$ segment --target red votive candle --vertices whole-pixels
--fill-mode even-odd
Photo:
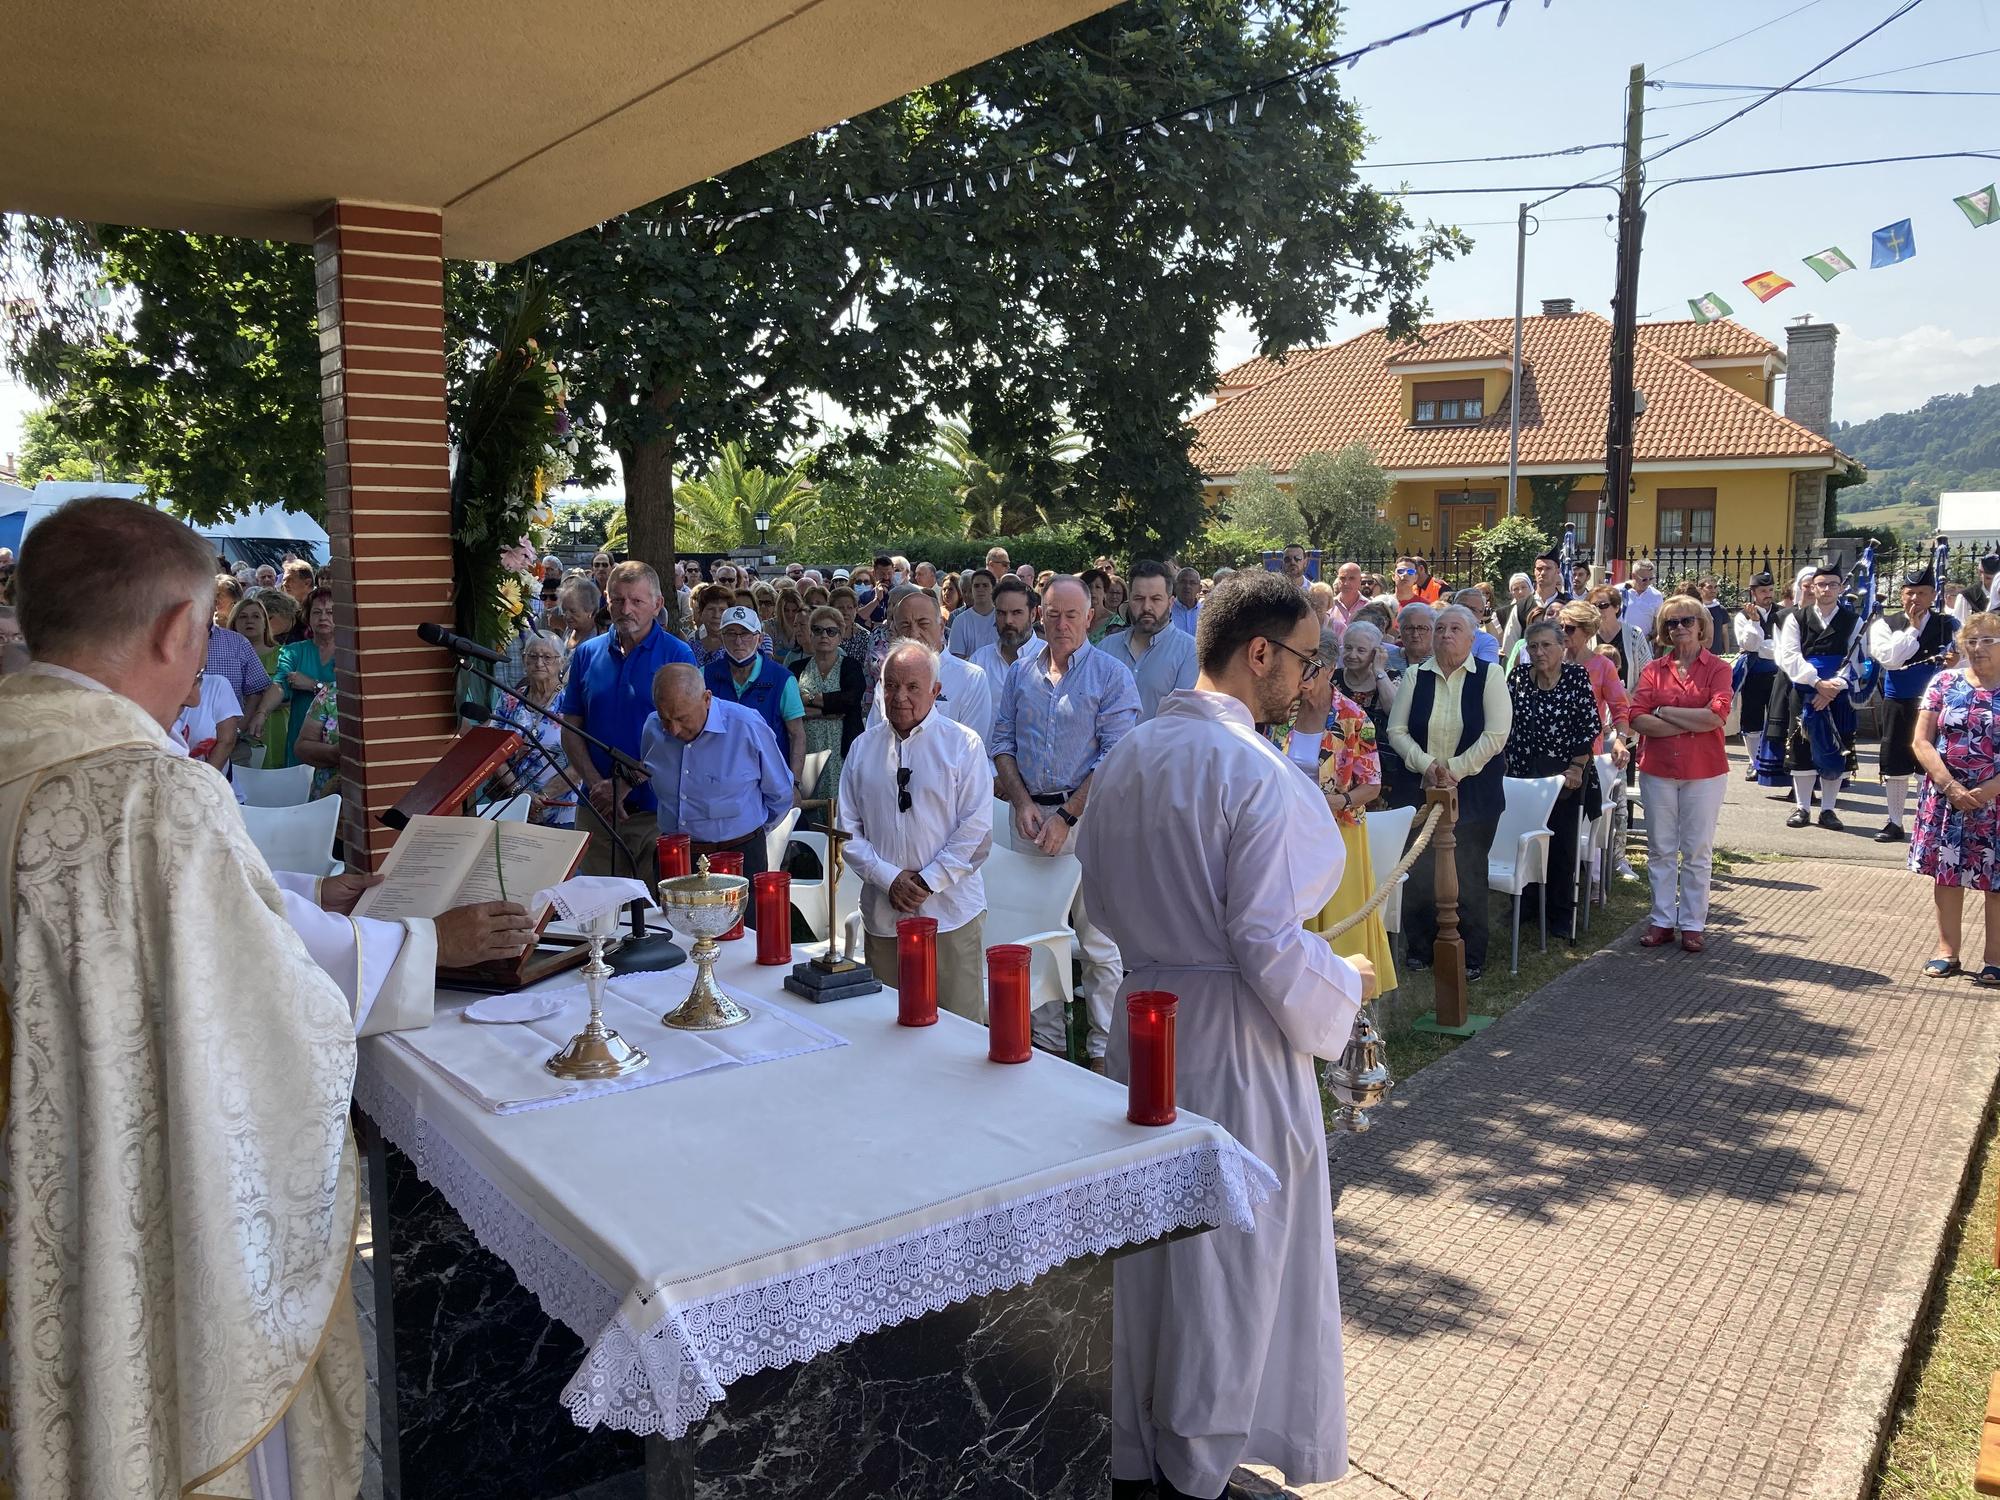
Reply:
[[[751,877],[751,899],[756,920],[756,963],[767,966],[786,965],[792,963],[789,874],[781,871],[759,872]]]
[[[1135,991],[1127,997],[1130,1074],[1128,1089],[1128,1119],[1140,1125],[1159,1126],[1173,1123],[1177,1117],[1175,1102],[1175,1057],[1178,996],[1164,991]]]
[[[1032,1053],[1030,1022],[1029,980],[1031,951],[1026,945],[995,945],[986,949],[989,1040],[989,1060],[997,1063],[1014,1064],[1028,1062]]]
[[[659,878],[663,880],[689,875],[692,871],[691,850],[691,836],[686,833],[673,833],[660,836],[655,843]]]
[[[906,917],[897,922],[898,982],[898,1023],[905,1026],[918,1027],[934,1025],[938,1018],[936,990],[936,945],[937,923],[934,918]]]
[[[744,855],[739,851],[720,851],[708,855],[710,873],[740,876],[743,872]],[[718,935],[718,941],[738,940],[744,936],[745,927],[739,910],[739,918],[732,928]]]

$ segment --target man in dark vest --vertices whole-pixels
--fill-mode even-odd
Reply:
[[[1979,558],[1979,576],[1976,582],[1966,587],[1961,594],[1964,604],[1964,613],[1960,618],[1960,623],[1972,613],[1990,609],[1996,593],[1996,577],[2000,577],[2000,553],[1986,553]]]
[[[1879,766],[1885,796],[1887,820],[1875,841],[1887,843],[1904,841],[1903,815],[1911,776],[1920,773],[1913,750],[1916,725],[1923,696],[1954,640],[1956,621],[1935,608],[1935,580],[1928,566],[1909,569],[1902,579],[1900,612],[1885,614],[1872,622],[1867,637],[1869,656],[1884,669],[1882,724]]]
[[[1538,556],[1533,563],[1532,591],[1529,596],[1512,604],[1507,613],[1500,649],[1503,658],[1524,635],[1528,624],[1541,617],[1549,605],[1569,603],[1572,596],[1563,590],[1561,560],[1558,551],[1551,549]]]
[[[735,702],[761,716],[789,764],[795,784],[801,782],[806,745],[803,702],[797,679],[761,648],[763,625],[755,609],[734,605],[723,613],[720,634],[723,652],[709,662],[703,673],[708,690],[725,701]]]
[[[1501,668],[1472,656],[1478,622],[1466,607],[1450,604],[1437,613],[1431,657],[1405,671],[1388,722],[1389,749],[1428,787],[1457,787],[1456,862],[1460,890],[1459,919],[1469,979],[1479,978],[1487,954],[1488,854],[1504,804],[1505,746],[1512,728],[1512,704]],[[1437,927],[1433,858],[1429,847],[1411,868],[1405,914],[1411,968],[1429,968]]]
[[[1775,656],[1778,622],[1773,575],[1766,570],[1753,574],[1735,626],[1738,654],[1734,672],[1734,687],[1740,709],[1739,724],[1746,751],[1745,780],[1757,780],[1757,763],[1764,736],[1766,708],[1778,677]]]
[[[1851,697],[1850,657],[1856,645],[1861,620],[1841,599],[1842,579],[1838,569],[1825,565],[1814,571],[1809,582],[1809,597],[1783,620],[1775,653],[1776,664],[1789,680],[1798,711],[1787,749],[1797,805],[1786,826],[1801,829],[1811,821],[1810,804],[1815,779],[1820,792],[1819,826],[1837,831],[1844,827],[1837,814],[1837,797],[1846,771],[1847,742],[1853,737],[1856,716]]]

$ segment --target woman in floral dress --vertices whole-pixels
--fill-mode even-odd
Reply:
[[[1974,980],[1984,987],[2000,987],[2000,796],[2000,745],[1996,745],[1995,698],[2000,689],[2000,613],[1984,611],[1973,614],[1960,629],[1956,649],[1965,665],[1940,672],[1928,686],[1919,715],[1914,744],[1916,758],[1926,775],[1913,832],[1908,868],[1934,879],[1938,942],[1924,973],[1937,978],[1959,973],[1965,889],[1984,893],[1985,938],[1981,966]]]

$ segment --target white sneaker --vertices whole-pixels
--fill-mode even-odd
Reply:
[[[1627,860],[1621,857],[1618,862],[1614,873],[1619,879],[1636,881],[1640,878]]]

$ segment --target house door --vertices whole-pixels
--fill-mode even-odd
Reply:
[[[1457,556],[1462,546],[1461,538],[1469,531],[1491,527],[1497,518],[1497,493],[1489,492],[1444,491],[1438,494],[1438,505],[1440,537],[1437,556],[1446,560]]]

